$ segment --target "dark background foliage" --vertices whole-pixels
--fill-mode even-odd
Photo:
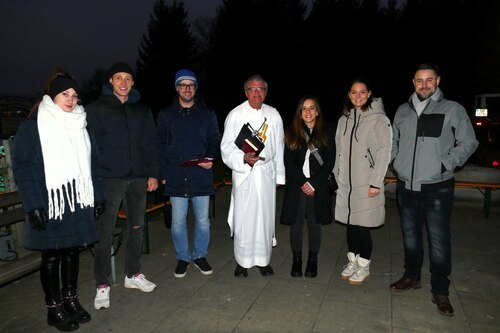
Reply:
[[[279,110],[286,125],[290,124],[298,100],[305,94],[312,94],[318,97],[328,122],[335,123],[340,113],[343,99],[347,92],[347,84],[355,75],[363,75],[371,79],[374,95],[383,98],[387,113],[391,119],[398,106],[406,100],[413,91],[411,80],[415,66],[423,62],[432,62],[440,66],[442,78],[441,87],[447,99],[457,100],[470,110],[475,94],[500,91],[500,7],[496,0],[408,0],[402,4],[396,0],[381,2],[377,0],[315,0],[309,13],[302,0],[223,0],[214,20],[189,22],[182,2],[158,0],[154,6],[147,32],[143,38],[137,63],[136,87],[156,115],[161,107],[170,103],[174,95],[174,74],[180,68],[191,68],[197,73],[199,80],[199,96],[217,112],[221,126],[228,112],[244,100],[243,83],[252,74],[262,74],[270,86],[266,102]],[[86,104],[96,98],[102,69],[87,84]]]

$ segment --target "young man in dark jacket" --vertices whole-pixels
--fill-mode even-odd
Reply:
[[[158,186],[158,143],[154,119],[148,107],[140,102],[140,93],[132,87],[134,83],[132,69],[128,64],[119,62],[111,66],[108,72],[109,84],[104,85],[99,100],[88,105],[86,109],[87,113],[88,128],[96,139],[101,159],[102,173],[105,179],[106,203],[106,211],[96,223],[100,242],[96,245],[94,271],[97,288],[95,300],[95,309],[110,307],[110,286],[108,279],[111,272],[110,256],[116,221],[122,201],[127,214],[128,232],[128,243],[126,247],[125,268],[125,287],[139,289],[145,292],[150,292],[157,286],[146,279],[140,271],[140,260],[143,235],[144,215],[146,208],[147,191],[155,191]]]
[[[407,103],[401,105],[396,112],[393,124],[392,164],[398,177],[396,194],[401,215],[405,254],[404,276],[390,286],[391,290],[397,292],[420,288],[421,270],[424,258],[422,226],[426,223],[429,242],[432,302],[436,304],[440,315],[452,316],[454,311],[449,299],[449,281],[448,277],[451,273],[451,238],[450,223],[454,192],[454,169],[463,165],[476,149],[478,144],[471,124],[464,107],[454,101],[446,100],[439,88],[440,78],[437,67],[431,64],[422,64],[417,67],[413,80],[415,91]]]
[[[198,86],[197,78],[193,72],[184,68],[176,73],[174,85],[178,95],[170,106],[160,111],[157,120],[158,135],[160,143],[160,169],[161,179],[165,186],[165,195],[169,196],[172,207],[172,221],[171,232],[178,262],[174,275],[177,279],[185,276],[189,263],[193,260],[196,267],[205,275],[212,274],[212,269],[206,259],[210,238],[209,197],[214,193],[213,182],[213,168],[214,159],[219,156],[220,134],[216,114],[195,97]],[[191,202],[195,219],[193,250],[189,251],[189,243],[186,222],[190,200]]]

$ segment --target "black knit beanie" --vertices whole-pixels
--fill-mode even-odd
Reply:
[[[127,63],[121,62],[117,62],[111,66],[108,71],[107,75],[108,79],[112,78],[113,75],[120,72],[124,72],[129,74],[133,77],[134,77],[134,73],[132,69]]]
[[[50,83],[50,85],[49,96],[54,100],[55,96],[59,95],[58,94],[71,88],[73,88],[76,92],[78,94],[79,89],[77,84],[75,80],[67,76],[60,76],[56,78]]]

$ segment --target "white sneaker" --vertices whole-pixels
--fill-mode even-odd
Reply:
[[[138,289],[144,292],[149,292],[153,291],[156,287],[157,286],[153,283],[147,280],[143,274],[139,274],[130,278],[129,279],[126,275],[125,278],[124,287],[127,288],[131,288]]]
[[[110,304],[110,288],[111,287],[107,286],[105,287],[97,288],[96,292],[97,290],[96,296],[94,302],[94,307],[97,311],[98,310],[102,308],[109,308]]]
[[[346,280],[354,274],[358,268],[357,261],[357,255],[356,255],[352,252],[348,252],[347,256],[349,261],[348,264],[347,264],[343,267],[344,269],[341,274],[342,279]]]

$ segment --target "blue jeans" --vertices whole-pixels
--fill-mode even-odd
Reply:
[[[95,255],[94,272],[96,285],[105,284],[109,284],[108,278],[111,273],[111,248],[114,236],[118,212],[122,203],[127,215],[127,240],[125,258],[125,273],[129,278],[140,271],[140,261],[142,246],[143,234],[144,216],[146,208],[147,190],[147,178],[136,178],[127,180],[119,179],[108,179],[104,180],[106,195],[106,209],[104,213],[96,222],[99,237],[99,241],[95,247]]]
[[[437,294],[448,296],[450,282],[448,278],[451,272],[451,242],[450,223],[454,192],[454,183],[448,184],[444,187],[435,188],[423,186],[420,192],[411,191],[404,188],[404,182],[397,182],[397,199],[401,215],[405,254],[405,277],[417,280],[421,280],[421,272],[424,256],[422,227],[425,222],[428,235],[431,281],[431,292]]]
[[[171,233],[176,252],[176,258],[179,260],[189,261],[200,258],[206,257],[210,240],[209,200],[209,196],[197,196],[192,198],[178,197],[170,197],[172,209],[172,220]],[[189,243],[187,225],[187,218],[189,207],[189,200],[191,200],[195,221],[193,248],[192,254],[189,250]]]

